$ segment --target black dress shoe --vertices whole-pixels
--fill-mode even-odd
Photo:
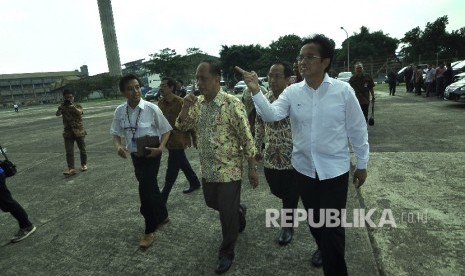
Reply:
[[[228,271],[232,264],[232,260],[228,258],[224,257],[220,257],[220,258],[218,261],[217,268],[216,266],[215,273],[217,274],[221,274],[226,272],[227,271]]]
[[[318,267],[319,267],[323,266],[323,262],[321,252],[318,248],[314,253],[312,257],[312,262],[313,266]]]
[[[187,194],[192,192],[200,188],[200,186],[193,186],[195,187],[190,187],[183,190],[183,193]]]
[[[291,227],[283,227],[280,232],[279,238],[278,239],[278,243],[281,245],[286,245],[290,243],[292,241],[293,237],[294,229]]]
[[[242,233],[244,230],[246,226],[246,216],[247,208],[244,204],[240,204],[239,213],[239,233]]]

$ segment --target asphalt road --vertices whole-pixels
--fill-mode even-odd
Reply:
[[[56,107],[51,105],[21,108],[19,114],[9,110],[0,110],[0,143],[8,149],[9,157],[19,166],[19,173],[6,181],[15,198],[25,207],[38,229],[30,238],[17,244],[10,244],[9,239],[18,226],[9,214],[0,213],[0,275],[179,275],[212,275],[221,234],[217,213],[207,208],[200,191],[185,196],[181,191],[188,183],[181,173],[171,193],[168,205],[171,222],[158,231],[154,246],[143,252],[137,246],[143,232],[143,223],[139,210],[137,187],[131,162],[117,157],[110,139],[109,128],[114,109],[121,101],[98,102],[84,103],[85,113],[84,123],[88,133],[86,138],[89,155],[89,171],[67,179],[61,174],[66,167],[62,137],[62,122],[54,114]],[[372,216],[377,225],[384,209],[390,210],[397,226],[347,228],[346,253],[350,275],[465,275],[464,250],[464,214],[465,144],[464,134],[465,105],[406,94],[400,86],[396,96],[390,97],[382,84],[376,87],[376,110],[375,125],[369,127],[371,153],[369,165],[369,178],[361,190],[349,189],[348,209],[376,209]],[[253,191],[245,180],[242,190],[242,200],[248,207],[246,230],[239,238],[236,250],[236,259],[228,275],[322,275],[322,270],[310,266],[310,258],[315,246],[305,225],[297,227],[294,241],[289,246],[281,247],[274,242],[279,229],[265,228],[265,209],[280,208],[280,202],[270,193],[262,173],[260,186]],[[198,153],[192,149],[187,151],[194,168],[198,171]],[[166,153],[158,177],[161,187],[165,176]]]

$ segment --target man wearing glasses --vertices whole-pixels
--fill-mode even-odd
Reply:
[[[349,141],[357,158],[356,169],[353,176],[354,182],[358,188],[364,183],[367,177],[367,166],[369,154],[368,136],[366,122],[355,94],[349,84],[329,77],[328,73],[334,56],[334,41],[320,34],[304,40],[298,58],[301,73],[304,81],[290,86],[283,91],[277,100],[271,104],[259,90],[256,72],[247,72],[236,66],[236,70],[242,74],[245,82],[252,93],[257,112],[265,122],[278,121],[290,116],[293,144],[292,165],[295,170],[294,178],[305,209],[314,216],[309,218],[315,223],[310,223],[310,229],[318,247],[312,257],[313,266],[323,265],[324,275],[347,275],[347,269],[344,255],[345,247],[345,232],[343,226],[329,227],[325,223],[319,227],[314,225],[320,221],[320,211],[337,210],[341,219],[340,213],[346,206],[350,166]]]
[[[299,196],[295,184],[292,180],[294,172],[291,162],[292,148],[292,139],[290,119],[286,118],[276,122],[265,122],[257,115],[255,127],[255,139],[257,147],[257,151],[256,160],[263,160],[264,172],[265,177],[268,183],[272,194],[281,199],[283,209],[291,218],[283,223],[278,238],[279,245],[287,245],[292,241],[294,232],[293,224],[294,218],[293,210],[297,208]],[[274,102],[288,85],[290,79],[294,71],[288,62],[277,61],[271,66],[268,75],[270,91],[265,92],[265,96],[270,102]],[[253,105],[252,97],[250,97],[251,104]]]

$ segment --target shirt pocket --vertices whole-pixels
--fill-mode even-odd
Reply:
[[[138,127],[141,131],[145,133],[149,132],[152,126],[152,125],[149,121],[148,123],[146,122],[140,122],[138,126]]]

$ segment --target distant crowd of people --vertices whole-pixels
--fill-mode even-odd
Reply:
[[[453,73],[453,69],[450,62],[446,63],[440,62],[436,68],[433,64],[428,64],[426,70],[420,66],[409,65],[403,72],[403,80],[405,83],[407,93],[415,93],[415,95],[422,95],[422,90],[425,89],[425,96],[429,97],[434,95],[438,98],[443,98],[446,87],[451,84],[454,76]],[[397,73],[392,68],[387,75],[389,86],[389,95],[395,96],[396,86],[399,81]]]

